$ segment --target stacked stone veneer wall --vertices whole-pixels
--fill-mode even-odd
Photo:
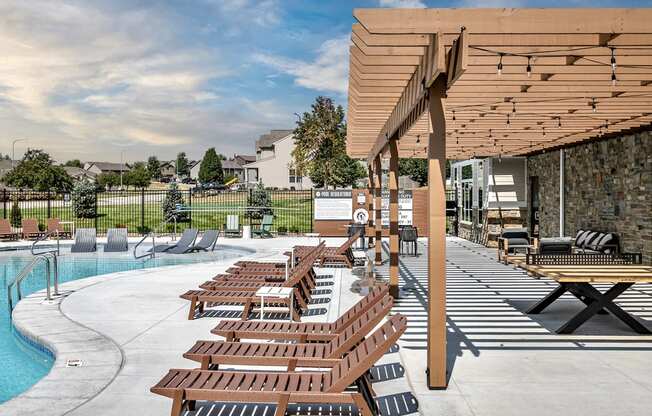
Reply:
[[[620,234],[624,251],[634,251],[643,253],[645,263],[650,264],[652,260],[652,130],[565,148],[565,235],[574,235],[576,230],[589,228],[601,231],[611,231]],[[528,175],[539,177],[540,195],[540,236],[559,236],[559,151],[553,151],[528,158]]]

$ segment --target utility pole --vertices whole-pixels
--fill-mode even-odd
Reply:
[[[15,144],[19,142],[27,141],[27,139],[16,139],[12,141],[12,157],[11,164],[13,170],[15,163]]]
[[[124,163],[124,150],[121,150],[120,157],[121,155],[121,159],[120,166],[121,164],[120,177],[120,189],[122,192],[123,188],[123,181]]]

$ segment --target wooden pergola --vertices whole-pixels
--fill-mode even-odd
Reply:
[[[446,388],[445,175],[445,160],[500,155],[524,155],[648,127],[652,119],[652,9],[355,9],[350,59],[347,151],[351,157],[367,159],[369,167],[369,184],[375,198],[376,211],[370,223],[378,243],[381,237],[381,158],[389,158],[390,222],[390,284],[393,295],[398,296],[398,157],[429,158],[428,335],[428,385],[432,388]],[[376,262],[381,261],[381,244],[376,243]]]

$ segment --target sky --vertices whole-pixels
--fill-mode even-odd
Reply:
[[[13,139],[28,139],[15,144],[17,159],[27,147],[44,149],[60,162],[72,159],[87,161],[138,161],[154,154],[164,161],[184,150],[190,158],[200,158],[209,146],[226,155],[255,154],[254,143],[258,136],[271,129],[294,128],[297,113],[307,111],[317,95],[326,95],[346,107],[349,44],[353,7],[648,7],[651,0],[575,0],[555,1],[523,0],[359,0],[187,0],[165,1],[127,0],[14,0],[0,0],[0,154],[11,154]]]

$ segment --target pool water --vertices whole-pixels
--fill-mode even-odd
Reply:
[[[28,251],[0,252],[0,403],[8,400],[26,390],[47,374],[53,363],[52,357],[29,346],[13,332],[8,307],[7,286],[32,258]],[[192,263],[216,261],[242,256],[247,251],[217,246],[213,253],[200,253],[180,255],[162,254],[153,259],[145,261],[134,259],[131,254],[103,254],[100,247],[98,253],[84,254],[72,254],[63,252],[59,259],[59,279],[61,283],[87,277],[123,271]],[[30,275],[20,284],[23,296],[45,288],[45,264],[39,264]],[[16,294],[14,289],[12,294],[15,304]]]

